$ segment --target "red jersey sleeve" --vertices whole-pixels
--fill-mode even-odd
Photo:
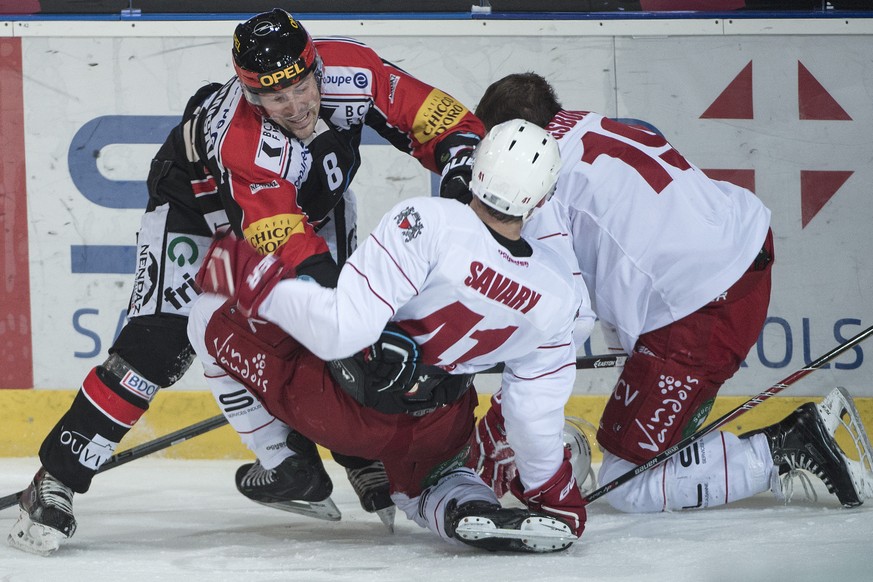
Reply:
[[[372,92],[373,104],[364,121],[394,145],[412,155],[428,170],[439,173],[452,155],[454,147],[473,147],[485,133],[483,124],[467,107],[446,92],[425,83],[389,62],[382,60],[375,51],[356,41],[324,40],[318,44],[318,49],[326,65],[366,68],[370,70],[373,79]]]

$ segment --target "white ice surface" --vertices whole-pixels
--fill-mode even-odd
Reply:
[[[0,582],[118,582],[137,581],[188,582],[307,581],[391,582],[628,581],[648,580],[669,582],[824,581],[873,581],[873,503],[847,511],[817,482],[819,502],[801,501],[785,506],[764,495],[720,509],[655,515],[626,515],[613,510],[601,499],[589,506],[589,520],[584,537],[567,551],[556,554],[524,555],[490,554],[470,548],[448,546],[398,513],[395,536],[389,535],[375,515],[364,513],[339,467],[332,462],[326,463],[336,486],[333,497],[343,514],[342,522],[324,522],[265,508],[236,493],[232,477],[239,462],[142,459],[98,475],[89,493],[74,498],[79,530],[55,555],[45,558],[20,552],[0,543]],[[38,467],[36,459],[0,459],[0,496],[22,489]],[[0,511],[0,530],[4,539],[18,513],[17,507]]]

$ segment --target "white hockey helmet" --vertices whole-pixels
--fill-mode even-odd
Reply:
[[[488,206],[508,215],[527,218],[533,210],[550,197],[554,191],[560,167],[560,154],[556,140],[543,129],[529,122],[519,119],[513,119],[493,127],[475,149],[470,188],[473,194]]]
[[[570,460],[580,492],[584,496],[597,488],[597,480],[592,465],[592,454],[588,435],[594,438],[596,434],[596,430],[593,425],[583,419],[576,417],[566,416],[563,431],[563,439],[565,446],[569,447],[571,454]]]

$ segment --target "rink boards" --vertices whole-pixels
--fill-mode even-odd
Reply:
[[[755,191],[772,210],[777,256],[770,316],[758,344],[722,393],[736,397],[756,394],[870,325],[873,320],[873,239],[867,234],[873,218],[871,191],[873,62],[869,56],[872,20],[835,18],[818,20],[697,19],[636,21],[488,20],[432,21],[302,20],[314,35],[352,35],[377,49],[383,57],[474,107],[488,83],[506,74],[534,70],[550,79],[566,108],[598,111],[614,118],[643,120],[664,134],[683,155],[714,177],[734,181]],[[0,326],[0,387],[30,389],[0,391],[13,405],[0,407],[5,420],[57,418],[88,369],[99,363],[123,323],[135,265],[135,235],[146,197],[145,179],[150,160],[195,90],[204,83],[230,78],[230,38],[235,22],[73,22],[33,20],[7,23],[0,30],[0,136],[4,145],[4,163],[0,169],[4,226]],[[399,199],[433,192],[433,180],[416,162],[369,133],[362,148],[363,164],[354,185],[359,201],[362,236]],[[873,397],[867,346],[863,344],[791,388],[788,395],[813,398],[840,384],[859,397]],[[159,398],[182,407],[152,428],[156,435],[212,414],[196,367],[171,391]],[[616,376],[613,370],[579,372],[573,402],[601,408]],[[603,347],[597,332],[583,351],[597,354]],[[496,378],[482,379],[483,392],[496,388]]]

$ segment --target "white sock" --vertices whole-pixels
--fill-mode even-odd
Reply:
[[[188,335],[194,349],[203,366],[205,379],[221,410],[243,442],[257,457],[263,467],[267,469],[275,468],[285,459],[294,454],[286,445],[286,438],[290,431],[289,427],[269,413],[245,387],[229,376],[217,365],[207,349],[204,341],[206,327],[212,315],[226,300],[220,296],[209,294],[203,294],[195,301],[190,312],[188,324]]]
[[[773,464],[766,437],[759,435],[741,439],[731,433],[714,431],[659,465],[641,474],[607,494],[604,498],[617,510],[633,513],[671,511],[718,506],[750,497],[770,489]],[[599,473],[599,483],[607,483],[635,467],[635,464],[604,451],[604,460]]]

